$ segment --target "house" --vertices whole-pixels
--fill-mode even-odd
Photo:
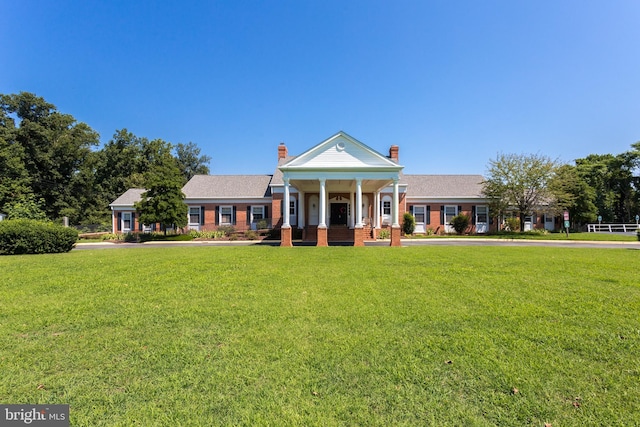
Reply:
[[[334,241],[349,241],[358,247],[384,233],[389,235],[391,246],[400,246],[400,228],[403,214],[410,211],[416,219],[416,233],[447,233],[453,231],[449,224],[454,216],[463,213],[471,218],[470,233],[486,233],[496,229],[490,218],[487,200],[481,195],[483,177],[479,175],[405,175],[399,159],[399,146],[391,145],[388,155],[384,155],[345,133],[339,132],[297,156],[290,156],[287,148],[282,142],[277,148],[277,163],[273,175],[195,175],[182,189],[189,209],[188,229],[213,230],[223,226],[233,226],[237,232],[266,227],[281,230],[281,246],[292,246],[293,235],[299,235],[304,240],[323,247]],[[154,229],[137,222],[134,203],[139,200],[145,189],[130,189],[110,204],[112,211],[113,233]]]

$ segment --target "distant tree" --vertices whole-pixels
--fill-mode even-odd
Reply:
[[[499,154],[495,160],[490,160],[487,177],[483,183],[483,192],[494,208],[498,207],[503,210],[507,208],[514,209],[519,213],[521,232],[525,216],[533,214],[534,211],[543,209],[550,201],[554,200],[549,184],[558,166],[557,162],[545,156],[534,154]]]
[[[200,174],[209,174],[209,169],[208,165],[211,160],[209,156],[200,154],[201,150],[196,144],[190,142],[186,144],[178,143],[175,148],[176,157],[178,165],[185,180],[185,183],[195,175]]]
[[[46,221],[47,217],[42,207],[43,203],[43,200],[36,200],[33,194],[29,194],[18,197],[5,205],[6,214],[8,215],[8,219],[25,219],[41,221]]]
[[[146,191],[142,195],[141,201],[134,204],[139,216],[139,221],[144,224],[153,224],[158,222],[162,224],[166,235],[166,228],[169,224],[179,228],[187,226],[188,207],[184,202],[184,195],[181,190],[183,183],[183,179],[174,157],[166,152],[150,170],[144,174]]]
[[[602,216],[605,222],[626,222],[631,220],[639,210],[638,202],[639,180],[634,174],[640,165],[640,142],[632,145],[632,150],[616,155],[609,154],[599,155],[594,154],[576,160],[576,169],[578,174],[595,192],[595,203],[598,214]]]
[[[594,203],[596,196],[595,190],[579,175],[575,166],[569,165],[562,165],[557,169],[555,174],[550,183],[550,188],[555,198],[554,202],[550,207],[550,213],[557,215],[566,210],[570,215],[571,222],[578,227],[589,222],[594,222],[597,218],[597,209]]]

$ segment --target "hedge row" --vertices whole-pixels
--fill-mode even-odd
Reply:
[[[25,254],[59,253],[71,251],[78,239],[78,234],[76,230],[51,223],[32,220],[17,219],[0,221],[0,255]]]

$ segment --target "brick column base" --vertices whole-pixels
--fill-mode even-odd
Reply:
[[[356,227],[354,230],[354,246],[364,246],[364,228],[360,227]]]
[[[398,247],[402,246],[401,241],[401,228],[399,227],[391,227],[391,239],[390,246],[393,246]]]
[[[316,246],[321,246],[325,247],[328,246],[328,232],[327,228],[323,228],[319,227],[317,229],[317,242]]]
[[[286,228],[281,228],[281,247],[291,247],[293,246],[292,241],[292,229],[293,228],[290,227]]]

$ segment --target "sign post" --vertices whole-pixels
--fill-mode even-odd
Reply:
[[[569,217],[569,213],[568,211],[564,211],[563,215],[564,219],[564,226],[567,239],[569,236],[569,230],[570,224]]]

